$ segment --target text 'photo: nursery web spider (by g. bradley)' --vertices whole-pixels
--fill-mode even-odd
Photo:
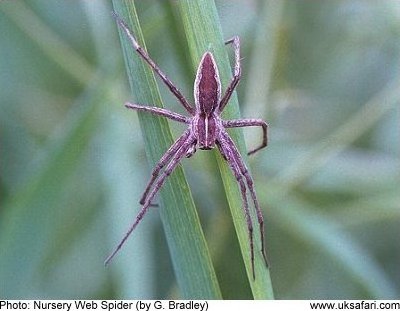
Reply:
[[[253,279],[255,279],[254,262],[253,224],[251,218],[246,194],[248,189],[255,208],[261,236],[261,251],[266,265],[267,261],[264,243],[264,223],[262,213],[256,195],[252,178],[234,142],[225,129],[238,127],[259,126],[263,128],[263,139],[261,145],[247,154],[252,154],[267,146],[267,136],[268,124],[260,119],[250,119],[222,120],[220,115],[230,98],[240,79],[241,74],[240,53],[240,38],[236,36],[225,43],[233,45],[235,57],[234,75],[223,96],[221,96],[221,85],[217,65],[211,52],[205,52],[198,67],[194,84],[194,94],[195,106],[193,107],[165,74],[161,70],[138,43],[126,24],[114,11],[113,14],[118,25],[128,37],[133,47],[137,52],[150,66],[175,96],[190,115],[189,117],[161,108],[141,105],[141,104],[127,102],[125,106],[131,109],[147,112],[168,118],[172,120],[187,124],[188,128],[183,133],[164,154],[156,165],[152,172],[151,178],[140,200],[142,207],[135,220],[112,254],[105,260],[106,265],[120,249],[132,232],[140,222],[152,204],[152,200],[164,183],[166,179],[173,171],[183,158],[192,156],[198,148],[204,150],[210,150],[216,146],[223,157],[228,163],[240,187],[244,212],[246,218],[250,244]]]

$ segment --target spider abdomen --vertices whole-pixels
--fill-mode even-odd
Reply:
[[[194,87],[194,94],[196,107],[200,111],[207,116],[210,116],[213,112],[217,110],[220,101],[221,95],[221,85],[219,76],[218,69],[213,56],[211,52],[206,52],[203,56],[198,67]]]

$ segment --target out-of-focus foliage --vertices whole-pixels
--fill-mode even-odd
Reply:
[[[249,161],[267,222],[267,241],[276,298],[392,298],[400,296],[400,243],[400,194],[399,108],[400,96],[400,5],[398,1],[216,1],[226,39],[237,33],[242,41],[243,77],[237,91],[243,117],[262,117],[270,122],[270,145]],[[157,209],[151,211],[110,267],[104,268],[103,261],[135,216],[139,198],[149,174],[136,115],[122,106],[129,95],[116,28],[107,1],[15,1],[0,2],[0,298],[180,298]],[[227,298],[251,298],[250,291],[214,157],[209,153],[198,151],[194,157],[183,162],[203,225],[223,295]],[[173,1],[138,1],[138,11],[149,53],[190,98],[194,79],[178,10]],[[164,101],[170,110],[184,111],[161,85]],[[251,129],[245,131],[249,147],[258,143],[261,132]],[[171,123],[176,137],[183,127]]]

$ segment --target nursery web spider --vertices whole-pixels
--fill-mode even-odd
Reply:
[[[249,210],[246,192],[249,191],[255,208],[261,236],[261,251],[266,265],[267,261],[264,243],[264,223],[262,213],[256,195],[252,178],[234,142],[225,129],[238,127],[259,126],[263,128],[263,139],[261,145],[247,154],[252,154],[267,146],[267,136],[268,124],[260,119],[250,119],[222,120],[220,115],[228,102],[241,77],[240,48],[240,38],[236,36],[225,42],[233,45],[235,57],[235,64],[233,77],[225,93],[221,97],[221,84],[217,65],[212,53],[208,51],[204,53],[199,64],[194,84],[194,91],[195,107],[192,106],[172,82],[155,63],[138,43],[127,25],[114,11],[113,14],[118,25],[128,37],[133,47],[137,52],[150,66],[175,96],[189,114],[189,117],[161,108],[141,105],[141,104],[127,102],[125,106],[133,110],[144,111],[189,125],[184,132],[165,153],[156,165],[152,172],[151,178],[140,200],[142,207],[135,220],[112,254],[105,260],[106,265],[120,249],[132,232],[140,222],[152,204],[153,199],[168,177],[183,158],[192,156],[198,148],[204,150],[210,150],[216,146],[229,165],[240,187],[244,212],[247,223],[250,244],[253,279],[255,278],[254,263],[253,226]]]

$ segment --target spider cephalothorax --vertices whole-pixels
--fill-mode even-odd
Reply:
[[[235,65],[233,77],[225,93],[221,97],[221,84],[217,65],[211,52],[205,52],[198,67],[194,85],[194,91],[195,107],[192,106],[170,80],[139,45],[131,32],[123,20],[113,13],[119,27],[126,33],[135,49],[139,54],[151,67],[176,97],[190,115],[189,117],[161,108],[126,102],[125,106],[131,109],[149,112],[153,114],[163,116],[175,121],[185,123],[189,126],[185,131],[166,152],[156,165],[152,172],[151,178],[140,200],[142,207],[134,222],[115,250],[106,260],[106,265],[118,251],[141,220],[151,205],[154,197],[164,183],[167,178],[184,157],[189,157],[194,154],[197,148],[207,150],[217,147],[224,158],[228,163],[240,187],[245,215],[247,223],[250,243],[253,278],[255,278],[254,265],[253,224],[250,216],[246,192],[249,191],[255,208],[260,229],[261,241],[261,249],[265,262],[267,263],[264,244],[264,225],[262,213],[256,195],[252,178],[235,144],[225,129],[237,127],[256,126],[261,126],[263,130],[263,140],[261,145],[247,154],[253,154],[267,145],[267,123],[259,119],[222,120],[220,115],[230,98],[240,79],[241,74],[240,55],[240,42],[237,36],[227,41],[226,44],[233,44],[235,55]]]

